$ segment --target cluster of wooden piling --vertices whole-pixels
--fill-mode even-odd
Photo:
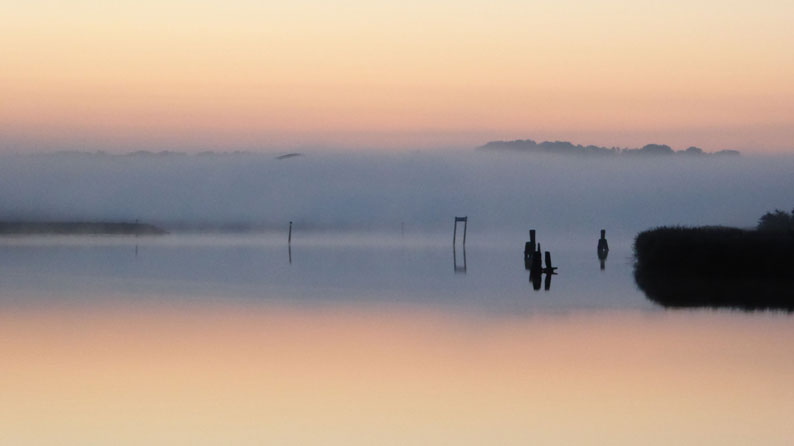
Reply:
[[[550,251],[545,251],[543,256],[540,244],[536,240],[536,230],[530,228],[529,232],[530,240],[525,242],[524,251],[524,261],[525,269],[530,272],[530,280],[536,290],[540,289],[542,275],[546,273],[545,289],[548,290],[550,288],[551,276],[556,274],[557,267],[554,267],[552,264]],[[542,265],[544,259],[545,261],[545,267]]]

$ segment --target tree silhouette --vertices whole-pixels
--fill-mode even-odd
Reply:
[[[757,227],[758,231],[783,233],[788,232],[794,232],[794,209],[791,214],[789,214],[782,210],[776,209],[775,211],[764,214],[760,219]]]

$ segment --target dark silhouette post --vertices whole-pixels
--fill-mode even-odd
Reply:
[[[456,243],[456,234],[457,230],[458,222],[462,222],[464,224],[463,235],[463,246],[465,247],[466,242],[467,226],[467,221],[468,217],[458,217],[456,216],[454,221],[453,238],[453,247]]]
[[[536,246],[536,231],[530,228],[529,233],[530,240],[525,243],[524,252],[524,261],[526,270],[530,270],[532,266],[532,259],[535,252]]]
[[[464,217],[464,229],[463,242],[464,252],[465,250],[466,241],[467,233],[467,217]],[[465,257],[465,254],[464,255]]]
[[[541,256],[540,245],[539,242],[536,246],[537,250],[533,253],[531,261],[531,269],[530,269],[533,274],[540,274],[542,271],[542,264]]]
[[[550,290],[551,282],[551,276],[556,274],[557,267],[552,266],[551,255],[549,251],[545,251],[545,257],[543,254],[540,243],[535,244],[535,230],[530,230],[530,241],[525,243],[525,249],[524,254],[525,268],[530,271],[529,279],[532,284],[534,290],[540,290],[542,284],[546,291]],[[547,274],[544,282],[543,278],[543,274]],[[545,259],[545,267],[542,265]]]
[[[292,227],[293,223],[291,220],[289,223],[288,240],[288,244],[292,244],[291,243]]]
[[[606,230],[602,229],[600,238],[598,241],[597,249],[599,253],[604,252],[608,252],[609,248],[607,240],[605,237],[605,231]]]
[[[605,271],[605,262],[608,256],[609,248],[607,240],[605,237],[605,231],[606,230],[602,229],[600,238],[597,245],[597,255],[600,262],[600,269]]]

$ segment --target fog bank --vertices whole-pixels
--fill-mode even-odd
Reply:
[[[548,232],[593,231],[603,227],[614,233],[631,234],[653,226],[718,224],[744,227],[753,226],[764,212],[777,208],[789,210],[794,206],[794,157],[756,157],[692,159],[592,159],[504,153],[429,153],[393,154],[311,154],[280,160],[265,154],[133,156],[91,155],[5,155],[0,157],[0,220],[34,220],[143,221],[173,229],[221,227],[232,228],[283,229],[291,219],[300,230],[373,230],[423,232],[451,230],[453,215],[469,215],[471,230],[524,233],[529,226]]]

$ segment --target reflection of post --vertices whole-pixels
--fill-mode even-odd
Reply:
[[[532,284],[534,290],[540,290],[541,285],[542,281],[542,273],[534,271],[530,271],[529,279]]]
[[[291,244],[288,244],[288,254],[289,264],[292,264],[291,248]]]
[[[457,260],[457,253],[456,248],[453,244],[453,269],[455,273],[461,273],[466,274],[467,270],[466,255],[465,245],[463,248],[462,259],[462,265],[459,266]]]

